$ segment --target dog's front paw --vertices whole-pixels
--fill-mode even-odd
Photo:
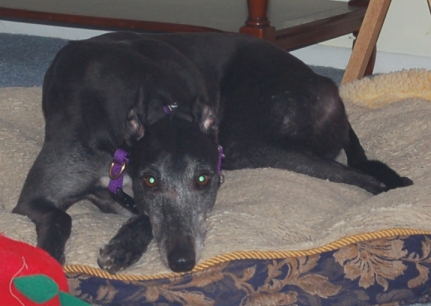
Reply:
[[[121,227],[119,231],[99,252],[98,263],[99,267],[113,274],[117,273],[127,268],[138,261],[147,248],[153,237],[151,225],[148,216],[140,215],[130,219]]]
[[[130,248],[130,245],[129,245],[123,241],[119,241],[114,238],[99,251],[99,257],[97,261],[100,268],[107,271],[112,274],[115,274],[127,268],[135,263],[139,260],[143,253],[141,250]]]

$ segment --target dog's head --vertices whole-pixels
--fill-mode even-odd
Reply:
[[[162,259],[173,271],[180,272],[192,270],[201,253],[206,230],[206,218],[209,211],[213,207],[220,182],[219,171],[219,151],[216,139],[216,132],[214,114],[207,108],[203,107],[197,116],[180,110],[165,116],[152,125],[145,127],[145,135],[136,143],[131,152],[131,162],[130,166],[133,183],[133,193],[139,210],[150,217],[154,237],[158,241]]]

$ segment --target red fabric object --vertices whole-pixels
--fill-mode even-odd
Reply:
[[[16,289],[13,280],[18,277],[23,276],[30,276],[43,274],[55,281],[61,291],[68,292],[68,283],[61,265],[46,252],[41,249],[22,242],[10,239],[0,234],[0,305],[17,306],[23,305],[28,306],[33,305],[56,306],[60,306],[58,295],[43,304],[38,304],[28,299]]]

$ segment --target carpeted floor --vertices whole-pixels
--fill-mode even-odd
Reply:
[[[44,74],[50,63],[59,49],[67,43],[66,40],[32,36],[22,35],[0,34],[0,87],[24,87],[41,86]]]

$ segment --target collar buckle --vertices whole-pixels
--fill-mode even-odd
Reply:
[[[121,149],[117,149],[114,154],[114,157],[109,170],[109,174],[110,180],[108,188],[111,193],[116,194],[118,188],[122,189],[124,176],[124,172],[129,161],[128,154],[125,150]]]

